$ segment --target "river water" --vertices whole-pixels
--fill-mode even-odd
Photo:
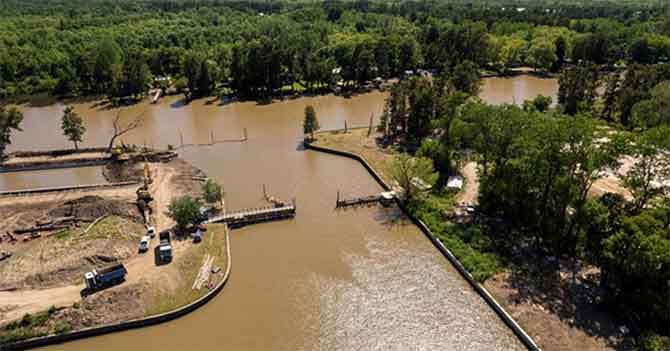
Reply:
[[[213,139],[239,139],[246,127],[249,141],[180,148],[180,156],[224,184],[228,208],[232,210],[263,204],[262,185],[274,196],[296,199],[298,212],[295,220],[257,225],[231,232],[232,270],[230,279],[222,293],[202,308],[178,320],[156,326],[76,341],[47,348],[53,350],[167,350],[334,350],[522,350],[523,346],[503,323],[417,228],[402,218],[397,209],[370,208],[334,211],[336,193],[339,189],[344,197],[379,193],[380,188],[361,166],[352,160],[305,150],[300,147],[303,111],[307,104],[314,105],[323,129],[341,128],[346,120],[350,126],[367,124],[371,115],[376,119],[382,111],[385,94],[376,92],[346,99],[330,95],[289,100],[266,105],[246,102],[223,105],[200,100],[185,106],[178,97],[164,98],[157,105],[141,104],[125,109],[121,113],[128,118],[143,112],[143,126],[124,137],[125,142],[162,147],[193,143],[206,143]],[[24,106],[24,132],[15,134],[12,149],[28,150],[69,147],[67,140],[56,134],[63,105]],[[84,117],[88,130],[84,146],[95,146],[106,143],[111,127],[110,119],[118,112],[85,101],[74,108]],[[10,185],[12,181],[7,175],[0,175],[0,184]]]

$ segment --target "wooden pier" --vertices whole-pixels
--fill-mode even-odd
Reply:
[[[295,202],[281,206],[273,206],[261,208],[249,209],[235,212],[231,212],[218,216],[212,217],[204,223],[224,222],[231,228],[238,228],[246,225],[271,221],[289,219],[295,217],[296,211]]]
[[[396,193],[392,192],[383,192],[378,195],[372,195],[347,199],[340,199],[340,194],[338,190],[336,204],[336,208],[341,208],[359,206],[369,205],[379,203],[386,207],[390,206]]]

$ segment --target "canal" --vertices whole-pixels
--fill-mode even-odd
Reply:
[[[178,97],[167,97],[154,106],[144,103],[122,110],[127,117],[143,114],[143,126],[124,138],[123,142],[162,147],[183,143],[208,143],[213,132],[215,139],[239,138],[247,128],[248,142],[180,149],[180,156],[224,184],[228,208],[233,210],[263,204],[262,185],[273,195],[297,201],[298,215],[294,220],[253,226],[231,232],[232,276],[221,294],[199,310],[175,321],[155,326],[52,346],[49,350],[180,350],[184,349],[277,350],[320,350],[343,349],[381,350],[523,350],[521,343],[419,230],[402,217],[397,209],[370,208],[334,211],[336,193],[339,189],[344,196],[377,193],[380,188],[359,164],[351,160],[304,150],[300,147],[303,111],[307,104],[314,105],[323,129],[340,128],[347,121],[350,126],[367,124],[371,114],[377,119],[383,108],[385,93],[374,92],[347,98],[332,96],[308,97],[262,105],[252,102],[234,103],[221,106],[215,101],[199,100],[185,106]],[[57,133],[62,105],[24,106],[24,132],[15,134],[12,149],[30,150],[69,147],[67,141]],[[117,112],[90,101],[74,105],[84,119],[88,130],[84,146],[97,146],[105,143],[110,133],[111,119]],[[527,96],[533,98],[533,85],[527,85]],[[7,175],[0,175],[1,184],[8,184]],[[94,171],[89,182],[96,182]],[[486,96],[486,82],[482,94]]]

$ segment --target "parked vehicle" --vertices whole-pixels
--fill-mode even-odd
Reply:
[[[147,234],[150,238],[154,238],[156,234],[156,230],[155,227],[152,226],[147,228]]]
[[[142,237],[139,245],[139,252],[142,253],[148,251],[149,247],[150,240],[150,236],[147,235]]]
[[[172,249],[171,245],[169,241],[161,241],[161,242],[158,248],[158,258],[159,262],[164,263],[168,263],[172,261]]]
[[[99,270],[95,269],[84,274],[84,278],[86,286],[87,293],[91,293],[106,287],[112,286],[124,282],[127,271],[123,264],[116,264]]]
[[[169,230],[164,230],[159,233],[159,237],[160,241],[157,252],[158,258],[158,262],[163,263],[168,263],[172,261],[172,250],[171,241],[170,237],[171,233]]]

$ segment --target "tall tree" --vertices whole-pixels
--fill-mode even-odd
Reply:
[[[635,138],[632,147],[631,153],[635,160],[635,163],[623,178],[623,184],[630,192],[633,197],[634,210],[638,212],[647,206],[649,202],[657,198],[662,195],[667,194],[670,182],[670,159],[667,155],[667,150],[670,150],[670,126],[664,126],[648,130]]]
[[[402,154],[393,158],[389,165],[388,172],[391,177],[403,190],[403,200],[410,203],[420,191],[426,190],[426,187],[433,187],[439,175],[434,171],[432,159],[422,157],[413,157],[406,154]]]
[[[591,66],[581,65],[574,68],[564,70],[559,79],[559,83],[558,102],[564,106],[565,112],[570,115],[575,115],[580,109],[585,110],[589,109],[593,102],[596,96],[596,90],[598,78],[597,70]]]
[[[7,146],[11,144],[11,134],[13,130],[22,131],[20,125],[23,120],[23,115],[17,108],[13,107],[8,109],[4,106],[0,105],[0,161],[6,159],[5,151]]]
[[[123,123],[121,115],[122,110],[119,110],[116,115],[112,121],[113,132],[112,136],[108,145],[107,152],[111,152],[114,146],[117,139],[121,136],[141,126],[142,120],[144,114],[144,110],[138,114],[129,122],[125,124]]]
[[[85,126],[83,124],[83,120],[74,110],[72,106],[65,107],[64,113],[62,117],[61,126],[64,135],[68,137],[68,140],[72,141],[76,150],[78,150],[78,143],[82,142],[84,134],[86,130]]]
[[[315,108],[311,105],[305,106],[304,115],[303,130],[304,134],[309,134],[311,139],[314,140],[314,133],[320,129],[319,123],[317,118]]]

